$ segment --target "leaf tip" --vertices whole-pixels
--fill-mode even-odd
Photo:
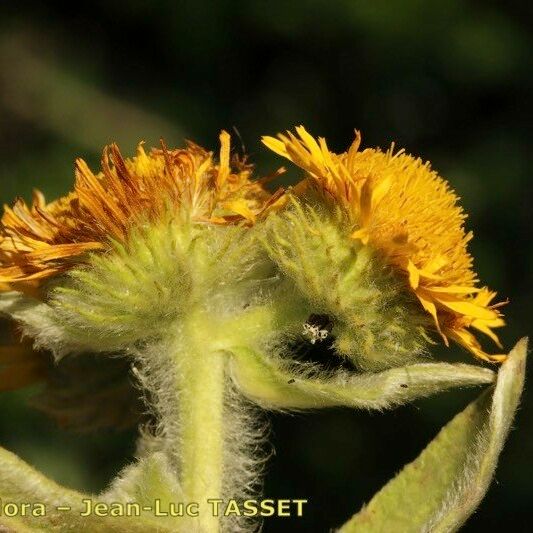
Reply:
[[[529,340],[528,337],[522,337],[516,344],[509,353],[507,361],[503,364],[507,366],[512,366],[514,370],[518,373],[523,374],[525,373],[525,366],[527,357],[528,345]]]

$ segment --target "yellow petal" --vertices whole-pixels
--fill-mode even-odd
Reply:
[[[469,301],[456,299],[448,299],[448,295],[440,295],[437,301],[438,301],[439,305],[443,306],[459,314],[464,316],[486,320],[492,320],[498,316],[494,310],[482,307]]]
[[[297,126],[296,130],[303,142],[305,146],[309,151],[313,159],[317,161],[322,161],[323,159],[322,151],[319,144],[317,142],[306,130],[304,126]]]
[[[283,157],[288,158],[288,153],[286,149],[286,146],[284,142],[271,136],[263,136],[261,139],[262,143],[268,148],[279,155]]]
[[[430,286],[424,286],[424,289],[429,292],[436,293],[445,293],[450,295],[463,294],[470,294],[479,292],[481,289],[475,287],[471,287],[456,285],[445,285],[441,286],[434,285]],[[481,305],[477,300],[473,300],[476,304]]]
[[[409,277],[410,286],[414,289],[416,290],[418,288],[420,279],[419,271],[413,263],[409,259],[407,266]]]
[[[448,345],[448,340],[441,329],[438,318],[437,313],[437,309],[435,304],[432,300],[427,298],[422,291],[418,290],[415,293],[422,305],[425,310],[433,317],[437,330],[443,339],[446,345]]]
[[[483,333],[493,340],[498,347],[503,348],[502,344],[497,336],[492,330],[491,328],[495,328],[504,326],[505,322],[501,319],[495,319],[497,320],[489,321],[475,320],[471,323],[471,327],[475,328]],[[490,321],[490,324],[486,323]]]
[[[476,357],[482,360],[490,362],[503,362],[508,356],[504,354],[498,354],[490,355],[483,351],[478,341],[470,332],[465,329],[450,329],[446,329],[446,334],[468,350]]]
[[[245,200],[241,198],[241,199],[232,200],[224,203],[224,208],[230,211],[232,211],[240,215],[251,222],[255,222],[256,218],[255,214],[251,211],[247,204]]]
[[[355,240],[359,240],[365,245],[367,245],[369,241],[369,233],[367,229],[366,228],[362,228],[353,232],[350,236],[351,238]]]
[[[220,151],[220,164],[217,179],[217,185],[219,188],[222,187],[230,173],[230,136],[227,132],[223,130],[220,134],[219,138],[221,146]]]

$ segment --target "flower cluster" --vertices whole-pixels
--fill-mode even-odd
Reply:
[[[301,168],[305,173],[301,183],[287,191],[280,189],[272,195],[264,186],[266,179],[253,179],[253,167],[242,159],[230,156],[230,137],[225,131],[220,134],[221,147],[218,157],[191,142],[183,149],[156,148],[147,153],[141,143],[133,159],[124,159],[115,144],[104,149],[101,171],[95,175],[81,159],[76,162],[76,181],[73,193],[48,204],[37,190],[30,205],[18,198],[12,207],[6,206],[0,225],[0,290],[34,291],[43,287],[43,282],[82,264],[90,254],[109,251],[113,242],[126,242],[133,228],[154,223],[173,213],[196,224],[253,226],[286,209],[288,198],[292,196],[302,201],[318,201],[324,209],[342,213],[346,241],[368,247],[390,266],[409,294],[413,294],[446,344],[450,338],[465,347],[479,359],[496,362],[504,360],[504,355],[488,355],[471,330],[481,331],[501,346],[493,330],[504,325],[498,304],[492,304],[496,293],[478,285],[467,246],[473,235],[464,230],[465,214],[457,203],[458,198],[443,179],[426,163],[399,150],[361,149],[359,132],[347,151],[339,154],[332,152],[323,138],[314,139],[303,127],[297,127],[296,134],[288,133],[262,139],[265,145]]]

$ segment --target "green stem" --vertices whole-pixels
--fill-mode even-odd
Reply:
[[[179,397],[178,414],[180,426],[181,447],[179,451],[181,479],[180,480],[186,502],[196,502],[199,506],[198,524],[204,533],[219,532],[219,520],[206,500],[222,498],[223,452],[224,432],[223,419],[225,388],[225,355],[220,351],[213,349],[213,339],[203,333],[205,329],[205,318],[189,317],[189,326],[186,331],[187,341],[187,353],[175,353],[177,358]],[[198,327],[202,322],[204,327]]]
[[[158,415],[162,449],[171,464],[175,466],[176,479],[179,484],[179,495],[174,488],[173,501],[198,504],[199,516],[193,518],[177,517],[173,523],[177,531],[189,531],[192,526],[203,533],[217,533],[229,527],[221,516],[224,505],[219,506],[208,500],[224,500],[237,497],[245,490],[242,483],[247,480],[238,479],[239,466],[249,460],[235,444],[234,433],[239,430],[237,421],[242,414],[230,398],[230,378],[227,374],[229,354],[239,347],[268,336],[274,327],[279,325],[284,317],[282,311],[267,306],[246,308],[239,314],[225,316],[199,305],[191,305],[189,312],[180,319],[181,325],[175,330],[169,329],[169,338],[142,353],[143,386],[150,391]],[[214,511],[219,510],[219,517]]]

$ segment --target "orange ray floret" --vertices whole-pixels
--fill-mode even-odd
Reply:
[[[484,352],[470,329],[474,328],[487,335],[501,347],[498,338],[492,330],[505,325],[497,305],[490,304],[496,294],[478,286],[467,244],[473,236],[464,229],[465,213],[457,204],[458,198],[446,182],[426,163],[401,151],[394,153],[392,147],[387,153],[377,149],[360,149],[360,135],[357,131],[355,139],[348,151],[340,154],[330,152],[324,138],[315,139],[301,126],[296,129],[296,135],[290,132],[273,137],[264,137],[263,142],[270,149],[291,161],[306,171],[309,185],[319,190],[327,200],[342,208],[352,226],[350,237],[374,248],[405,277],[407,284],[417,297],[423,307],[433,318],[435,326],[447,345],[449,337],[464,346],[478,358],[489,361],[503,361],[504,355],[490,355]]]
[[[31,205],[18,198],[12,207],[7,206],[0,222],[0,290],[15,288],[28,290],[43,280],[71,268],[88,252],[108,248],[111,239],[123,242],[137,220],[158,221],[169,209],[187,213],[192,220],[205,223],[224,224],[240,223],[251,224],[281,198],[282,190],[272,195],[263,188],[263,180],[251,180],[252,166],[234,157],[230,162],[230,135],[223,131],[220,136],[221,146],[219,160],[215,161],[212,153],[190,142],[185,149],[153,149],[148,153],[139,144],[136,156],[131,159],[124,159],[116,145],[108,146],[103,152],[101,172],[94,174],[82,159],[76,161],[76,178],[74,192],[47,205],[42,194],[36,190]]]

